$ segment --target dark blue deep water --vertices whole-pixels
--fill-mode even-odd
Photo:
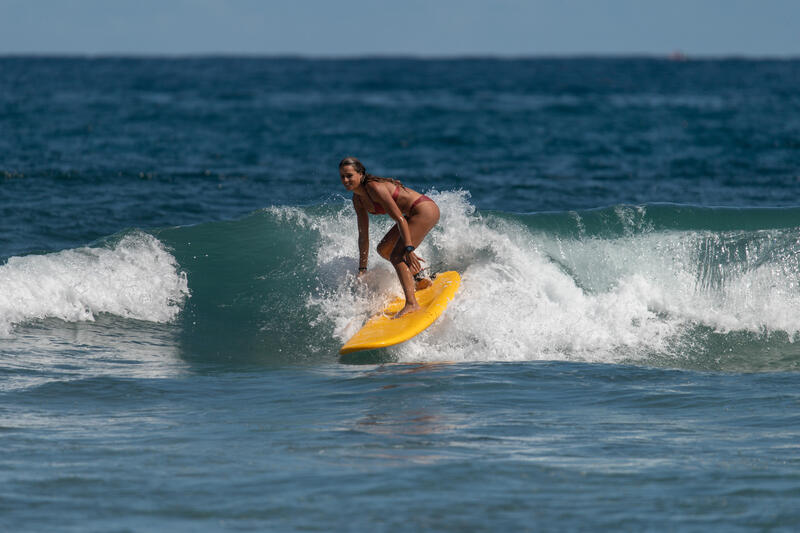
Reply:
[[[0,57],[0,529],[4,531],[558,531],[794,531],[800,516],[800,60],[668,60],[650,58],[418,60],[414,59],[112,58]],[[443,217],[419,250],[434,270],[459,270],[464,283],[443,317],[415,339],[396,347],[340,357],[337,348],[400,287],[389,265],[373,251],[364,283],[356,283],[356,217],[337,175],[338,160],[354,154],[374,173],[397,178],[437,201]],[[373,245],[392,224],[376,215],[369,226]]]

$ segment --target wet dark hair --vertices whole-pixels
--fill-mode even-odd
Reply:
[[[377,176],[367,173],[363,164],[355,157],[346,157],[340,161],[338,168],[340,169],[346,166],[352,166],[357,173],[361,174],[365,177],[360,185],[365,185],[368,181],[387,182],[391,182],[398,186],[405,188],[405,187],[399,180]]]

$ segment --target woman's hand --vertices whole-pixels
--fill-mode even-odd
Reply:
[[[416,275],[422,268],[420,262],[424,262],[424,259],[420,258],[412,251],[406,252],[404,260],[408,267],[412,275]]]

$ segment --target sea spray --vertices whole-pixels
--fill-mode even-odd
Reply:
[[[93,320],[98,313],[108,313],[122,317],[155,322],[168,322],[176,317],[189,293],[186,276],[180,269],[173,257],[159,240],[146,233],[135,231],[106,246],[89,246],[47,254],[12,257],[0,268],[0,334],[10,335],[13,325],[35,319],[56,318],[72,322]]]
[[[730,350],[741,343],[741,334],[791,342],[800,335],[800,233],[797,228],[766,228],[757,230],[669,229],[662,220],[650,218],[647,206],[619,206],[603,212],[599,227],[594,212],[547,215],[551,220],[541,225],[542,217],[501,213],[477,213],[464,192],[429,193],[441,207],[443,217],[419,249],[436,270],[455,269],[463,274],[463,286],[445,314],[430,328],[411,341],[386,350],[397,361],[511,361],[540,359],[616,362],[652,360],[660,357],[685,357],[706,352],[709,334],[713,332],[717,349],[720,337],[730,339]],[[306,304],[318,312],[316,324],[331,324],[333,335],[343,342],[358,329],[370,314],[377,312],[389,299],[402,294],[392,267],[370,250],[370,272],[358,283],[353,274],[356,268],[355,215],[345,207],[313,223],[320,236],[317,259],[320,274],[315,292],[307,297]],[[371,242],[376,242],[391,223],[381,224],[379,219],[371,225]],[[553,231],[552,216],[558,216],[560,231]],[[677,216],[675,225],[687,225]],[[689,210],[690,217],[699,219],[698,214]],[[735,241],[738,252],[729,249]]]

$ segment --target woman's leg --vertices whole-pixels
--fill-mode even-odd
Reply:
[[[385,235],[377,246],[377,250],[378,254],[389,262],[391,254],[399,237],[399,227],[395,224]]]
[[[417,248],[427,234],[438,221],[439,217],[439,210],[435,203],[431,202],[423,202],[423,212],[419,212],[420,208],[416,208],[410,217],[406,217],[411,233],[413,245]],[[384,236],[376,247],[376,249],[380,256],[391,262],[392,253],[398,244],[398,240],[400,236],[398,225],[394,224]],[[414,276],[418,272],[412,272]],[[404,246],[400,247],[404,250]]]
[[[399,230],[396,224],[387,232],[376,248],[380,256],[391,262],[391,254],[399,238]],[[416,271],[418,272],[411,271],[415,284],[415,289],[420,290],[431,285],[431,280],[426,276],[421,274],[422,270]],[[424,262],[424,260],[417,256],[418,261]]]
[[[386,235],[379,246],[379,252],[381,244],[386,248],[392,239],[392,231],[396,232],[392,249],[388,258],[394,266],[403,289],[406,301],[405,307],[395,315],[395,319],[409,312],[420,309],[415,297],[415,288],[413,276],[416,272],[412,272],[404,260],[405,243],[399,239],[399,230],[396,225]],[[436,203],[432,202],[422,202],[415,206],[407,220],[413,245],[417,247],[439,220],[440,213]]]

